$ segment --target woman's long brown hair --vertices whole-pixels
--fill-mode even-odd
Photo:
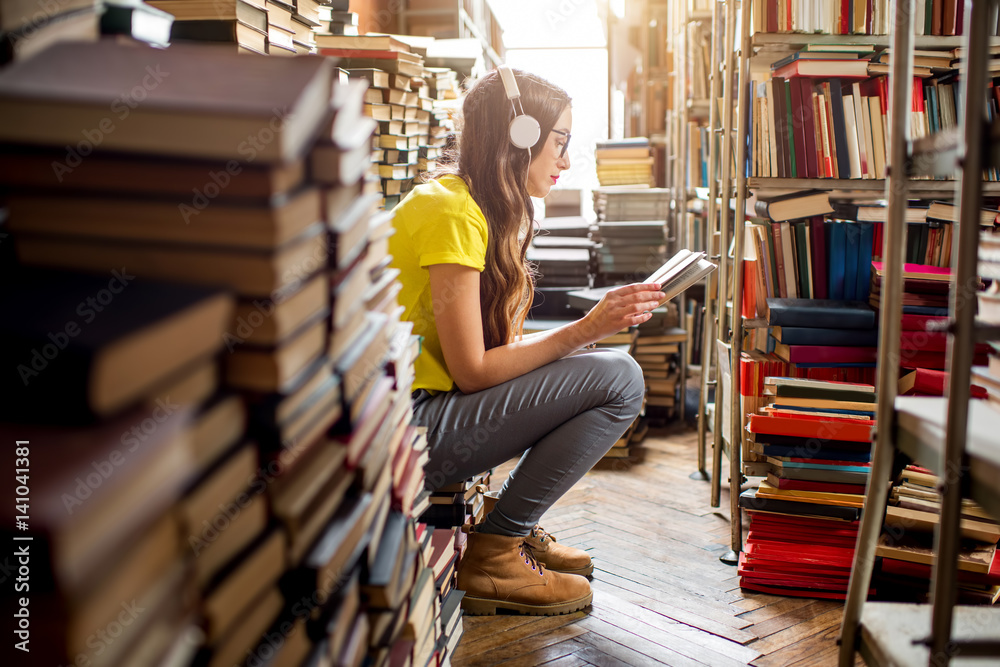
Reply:
[[[514,114],[497,71],[493,70],[481,78],[468,92],[463,103],[455,154],[444,156],[444,165],[433,177],[452,172],[464,179],[486,219],[489,233],[484,270],[480,279],[480,297],[485,349],[510,343],[523,332],[523,324],[533,300],[533,277],[531,268],[525,258],[532,236],[533,204],[527,190],[528,150],[516,148],[509,140],[508,126]],[[532,156],[542,149],[558,118],[570,103],[570,98],[564,90],[532,74],[514,69],[524,112],[538,120],[541,131],[539,141],[530,149]]]

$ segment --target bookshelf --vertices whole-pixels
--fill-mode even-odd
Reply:
[[[485,0],[405,0],[405,7],[396,11],[398,29],[401,34],[433,37],[439,39],[476,39],[480,44],[487,70],[504,62],[504,49],[500,25],[488,4]]]
[[[958,240],[952,252],[953,264],[947,325],[949,379],[944,398],[897,397],[894,372],[899,357],[898,338],[901,309],[903,254],[901,243],[906,193],[911,172],[889,178],[890,213],[885,240],[886,285],[882,294],[882,335],[879,359],[879,422],[892,426],[877,430],[865,512],[859,532],[841,630],[840,665],[851,665],[858,650],[869,664],[948,664],[955,657],[996,656],[1000,649],[1000,608],[955,606],[962,494],[968,494],[993,516],[1000,516],[1000,450],[996,438],[1000,415],[982,401],[970,401],[971,371],[975,342],[997,339],[997,328],[977,323],[974,285],[978,285],[979,211],[988,189],[979,176],[995,152],[985,121],[988,47],[987,20],[996,2],[972,4],[963,45],[970,57],[963,61],[965,116],[960,130],[940,142],[953,147],[951,169],[959,178],[956,190],[959,206]],[[935,529],[931,604],[915,605],[866,601],[874,560],[875,542],[881,530],[887,482],[897,449],[939,475],[943,479],[941,518]],[[942,172],[942,160],[914,160],[919,145],[907,155],[908,143],[897,139],[908,136],[911,111],[909,85],[913,64],[913,0],[896,1],[894,51],[908,56],[893,63],[893,99],[905,101],[892,109],[892,159],[894,164],[925,165],[934,173]]]
[[[745,460],[747,451],[726,448],[742,436],[745,416],[738,391],[722,392],[723,386],[740,387],[743,336],[757,324],[742,317],[738,306],[744,300],[744,232],[748,223],[746,200],[759,190],[824,190],[840,201],[889,198],[893,194],[889,178],[801,178],[795,178],[762,176],[755,170],[757,156],[749,151],[759,139],[750,97],[757,94],[750,84],[769,79],[770,64],[809,46],[867,45],[877,54],[888,49],[899,52],[895,37],[898,27],[890,34],[853,34],[771,33],[760,31],[760,3],[730,6],[723,2],[726,19],[725,31],[715,30],[713,52],[722,62],[712,64],[712,72],[721,74],[724,90],[710,99],[720,100],[722,120],[712,120],[712,132],[721,135],[721,155],[713,156],[711,167],[721,170],[721,179],[709,196],[710,203],[721,191],[722,206],[716,219],[713,206],[709,205],[708,229],[718,235],[721,247],[729,251],[721,257],[724,269],[719,271],[719,289],[715,300],[724,306],[717,309],[715,338],[705,344],[724,346],[729,358],[729,377],[719,377],[719,396],[728,395],[732,404],[726,403],[733,420],[724,426],[727,410],[715,406],[713,424],[714,452],[711,506],[719,506],[721,454],[731,453],[731,487],[734,491],[732,550],[728,563],[741,551],[742,527],[735,499],[745,474],[760,474],[760,466]],[[907,196],[920,199],[951,199],[956,189],[952,174],[939,171],[907,182]],[[907,125],[906,131],[891,135],[904,137],[902,157],[886,155],[886,164],[905,164],[914,153],[909,145],[929,144],[934,159],[921,162],[947,162],[949,150],[954,154],[954,139],[948,149],[947,137],[926,137],[913,141]],[[966,44],[962,36],[915,35],[911,31],[910,48],[933,50],[956,49]],[[979,182],[983,195],[1000,196],[1000,183]],[[998,37],[984,37],[984,46],[1000,44]],[[703,396],[712,382],[703,377]],[[946,181],[926,178],[947,176]],[[899,242],[905,246],[906,234]],[[704,432],[700,422],[699,437]]]

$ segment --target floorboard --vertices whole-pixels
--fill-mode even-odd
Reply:
[[[542,525],[563,543],[588,550],[595,561],[593,605],[586,611],[558,617],[524,617],[507,614],[490,617],[464,617],[465,633],[451,660],[456,667],[525,667],[541,665],[548,667],[614,667],[655,665],[730,667],[737,665],[815,667],[836,663],[841,603],[777,596],[741,591],[735,568],[721,563],[717,557],[729,549],[729,492],[724,484],[720,508],[709,507],[709,483],[688,478],[696,468],[697,433],[679,426],[651,431],[645,442],[645,461],[590,472],[543,516]],[[498,489],[514,461],[494,471],[493,486]]]

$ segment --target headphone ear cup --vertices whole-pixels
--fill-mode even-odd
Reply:
[[[540,136],[540,126],[537,120],[530,116],[526,115],[518,115],[510,121],[509,130],[509,136],[512,144],[521,149],[526,149],[530,148],[536,144]]]

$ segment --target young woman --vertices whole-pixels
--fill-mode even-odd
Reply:
[[[646,321],[662,296],[657,285],[637,284],[612,289],[585,317],[561,328],[523,336],[523,323],[531,303],[534,285],[524,257],[531,238],[534,197],[545,197],[570,163],[567,149],[572,122],[569,96],[563,90],[535,76],[515,70],[521,102],[516,113],[496,69],[482,77],[464,98],[457,151],[445,172],[417,187],[395,208],[395,232],[389,246],[403,286],[399,299],[416,334],[423,336],[423,350],[415,362],[414,403],[416,421],[428,427],[430,459],[425,469],[428,487],[434,489],[466,479],[517,456],[522,456],[484,520],[471,530],[458,573],[458,587],[466,592],[462,607],[470,614],[490,614],[501,608],[529,614],[565,614],[588,606],[593,596],[586,575],[593,571],[587,553],[561,545],[536,525],[541,515],[600,459],[638,415],[644,390],[642,371],[630,356],[611,349],[582,349],[626,327]],[[508,125],[516,115],[534,116],[540,127],[539,139],[528,150],[513,145]]]

